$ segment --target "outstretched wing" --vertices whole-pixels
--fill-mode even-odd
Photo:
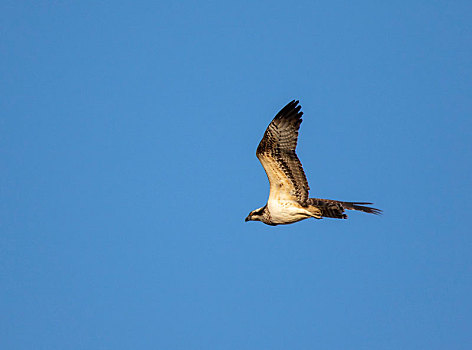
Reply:
[[[267,128],[263,137],[257,149],[256,155],[264,168],[270,183],[270,191],[269,200],[276,199],[294,200],[299,202],[300,204],[305,205],[308,197],[309,186],[300,161],[295,152],[302,115],[301,108],[298,101],[293,100],[289,103],[281,110],[277,114]]]

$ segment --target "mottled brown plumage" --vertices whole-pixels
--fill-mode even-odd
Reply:
[[[302,165],[295,152],[302,115],[301,108],[297,101],[293,100],[282,109],[277,114],[267,128],[262,139],[257,148],[256,154],[264,168],[270,183],[270,192],[267,204],[263,207],[252,211],[245,221],[258,220],[270,225],[287,224],[299,221],[310,217],[317,218],[328,217],[346,219],[347,217],[343,210],[356,210],[374,214],[380,214],[381,210],[365,206],[366,202],[348,202],[313,198],[309,198],[308,194],[310,189]]]
[[[300,111],[301,106],[297,105],[299,101],[291,101],[277,114],[267,128],[263,137],[256,151],[256,155],[261,162],[267,172],[266,164],[276,159],[277,165],[289,181],[289,187],[284,189],[294,195],[299,202],[304,204],[308,198],[309,185],[301,163],[295,152],[298,139],[298,132],[302,119],[303,112]],[[280,184],[272,182],[270,176],[271,174],[267,173],[272,186],[280,186]]]

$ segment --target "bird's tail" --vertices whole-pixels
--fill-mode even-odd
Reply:
[[[346,210],[355,210],[378,215],[382,213],[382,210],[364,205],[370,205],[374,203],[366,202],[346,202],[334,200],[323,199],[313,198],[309,198],[307,204],[314,206],[320,209],[322,217],[326,217],[343,219],[347,219],[347,215],[343,213]]]

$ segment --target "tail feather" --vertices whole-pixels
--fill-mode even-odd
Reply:
[[[382,210],[364,205],[371,205],[374,203],[364,202],[341,202],[345,209],[351,210],[355,210],[373,214],[377,215],[381,215],[382,214]]]
[[[308,204],[316,207],[320,209],[323,217],[329,217],[334,218],[347,219],[347,215],[344,214],[344,210],[355,210],[373,214],[378,215],[382,214],[382,210],[364,205],[369,205],[374,204],[369,202],[346,202],[334,200],[323,199],[313,198],[308,199]]]

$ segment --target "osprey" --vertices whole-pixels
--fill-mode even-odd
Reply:
[[[295,152],[302,115],[301,108],[298,101],[293,100],[279,111],[267,128],[263,137],[257,148],[256,155],[263,167],[270,183],[270,194],[266,205],[253,211],[246,217],[245,221],[260,221],[269,225],[289,224],[309,218],[320,219],[324,217],[347,219],[346,210],[355,210],[375,214],[380,214],[381,210],[366,206],[372,204],[367,202],[346,202],[326,199],[308,198],[309,186],[302,165]]]

